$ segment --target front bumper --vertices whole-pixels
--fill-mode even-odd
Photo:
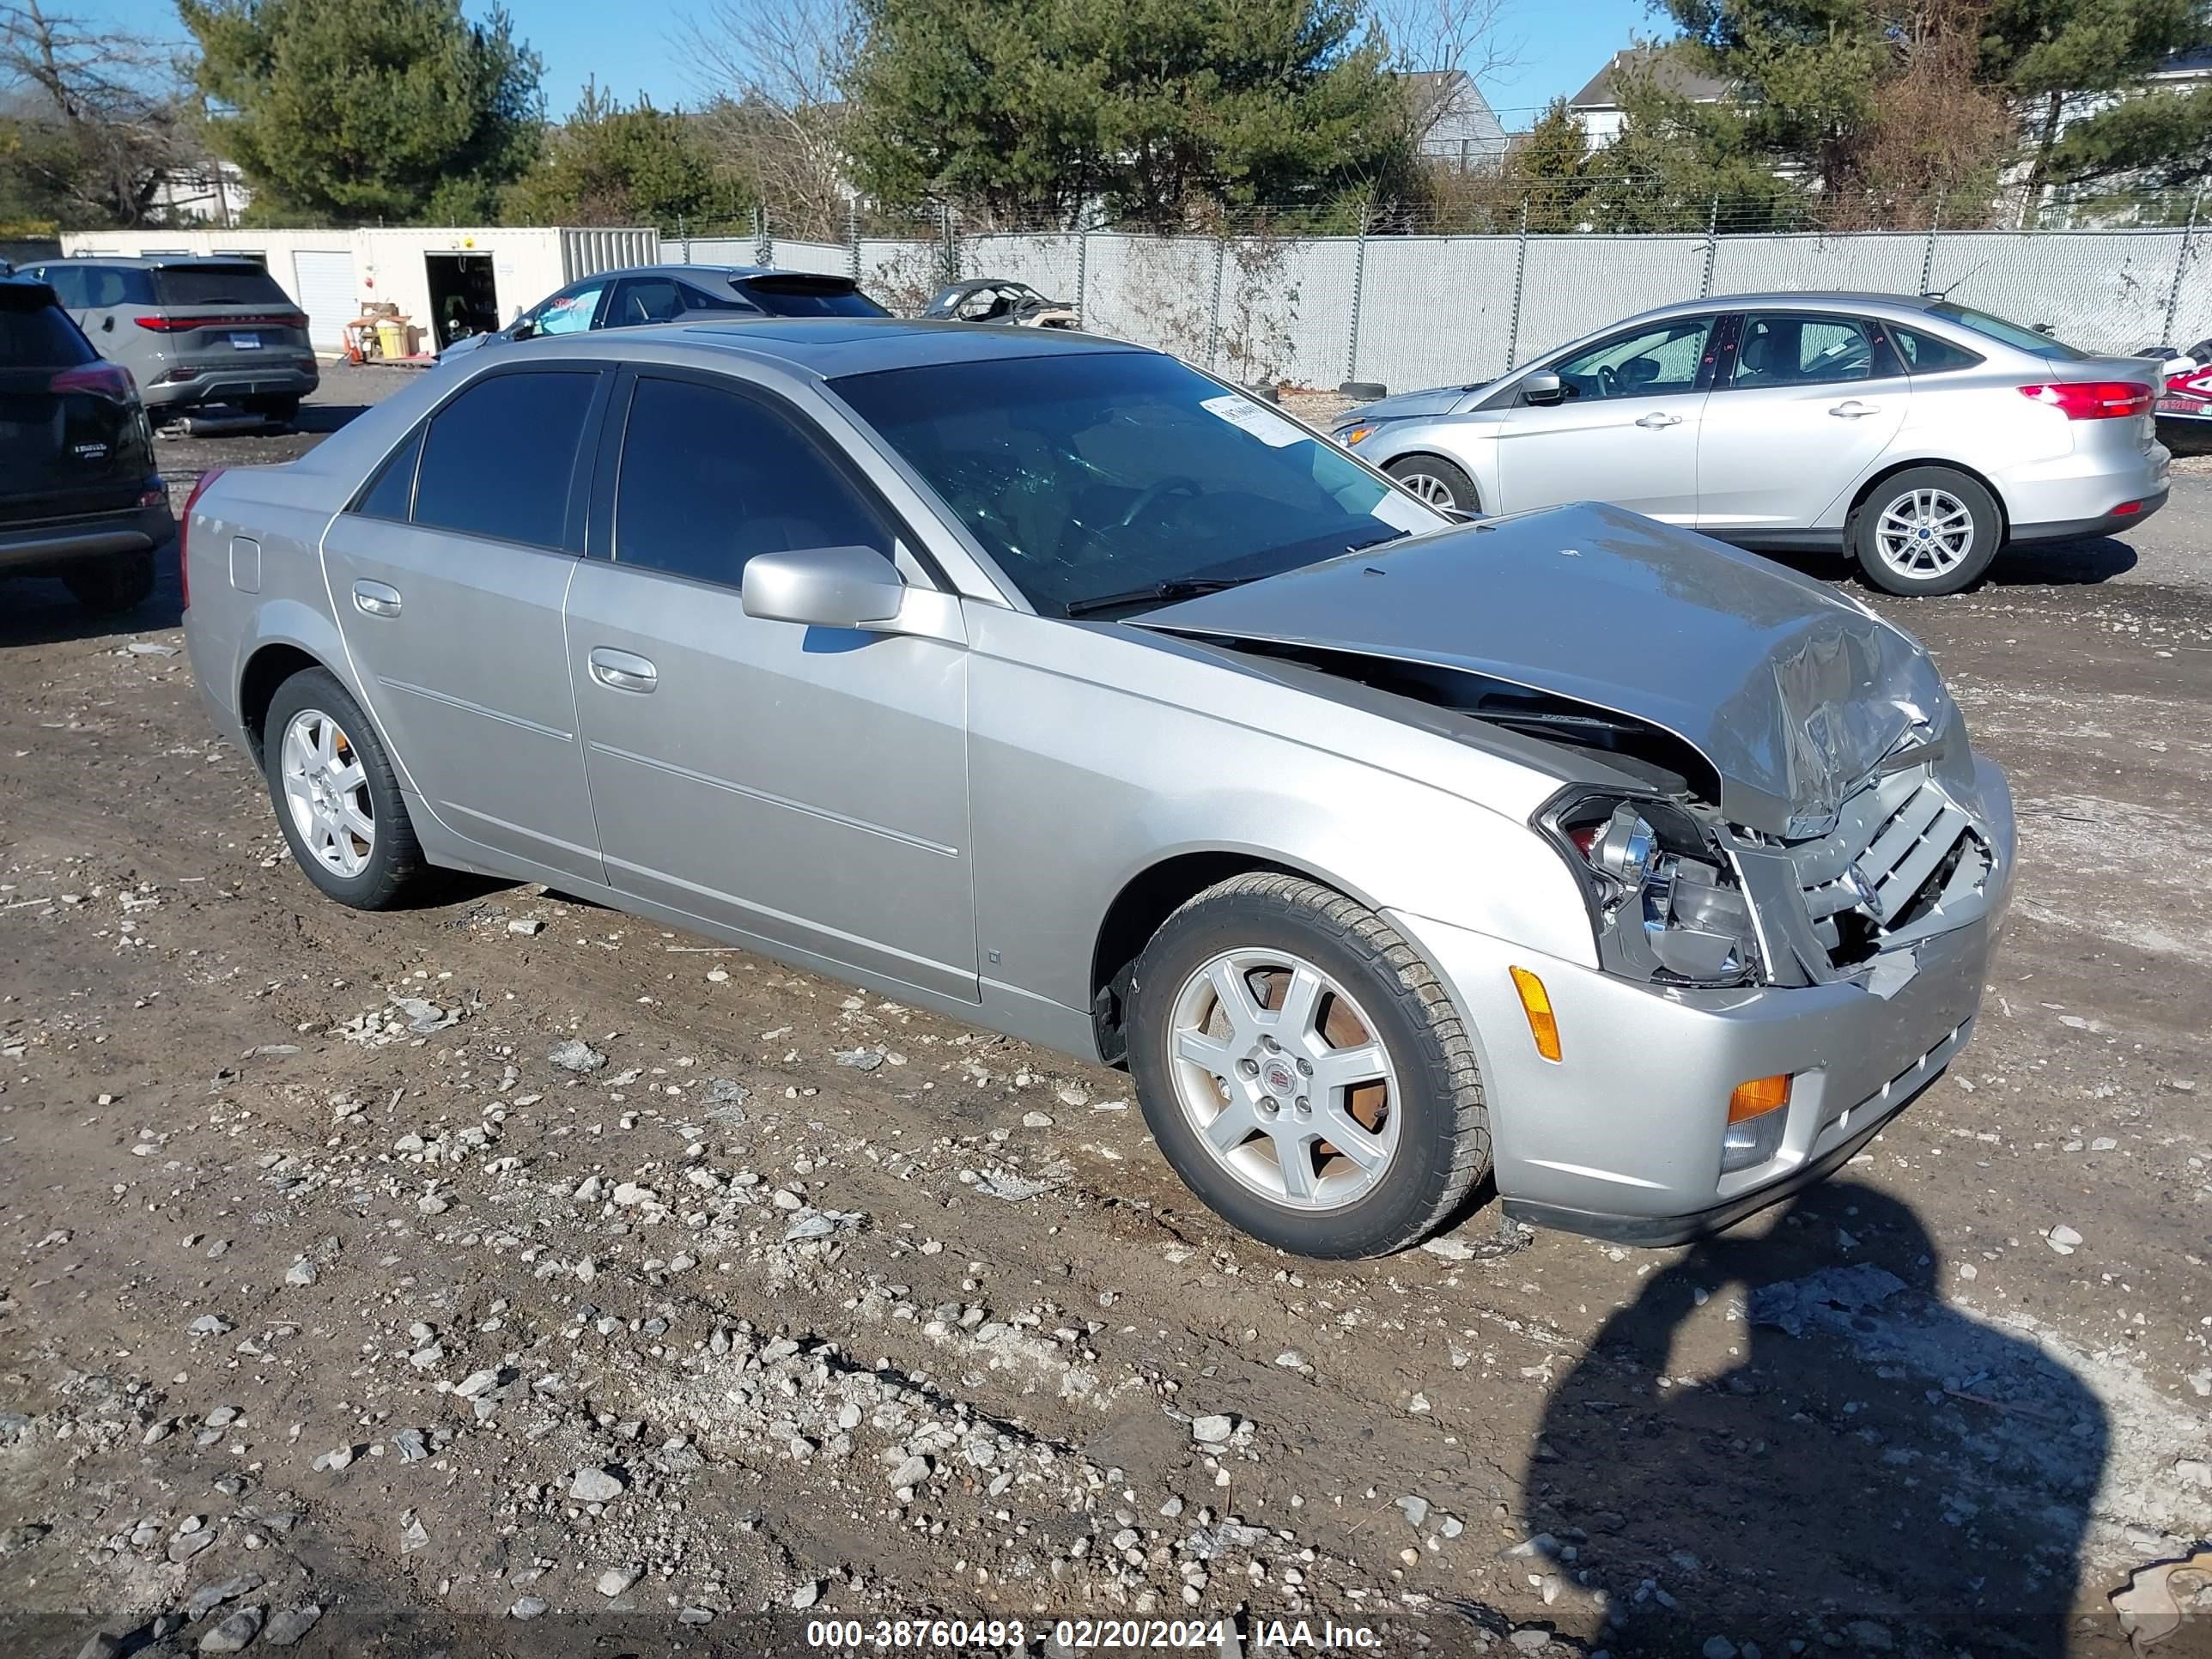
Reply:
[[[1711,990],[1645,986],[1418,915],[1390,915],[1452,988],[1474,1031],[1490,1112],[1496,1182],[1508,1212],[1541,1224],[1640,1245],[1674,1243],[1721,1228],[1825,1176],[1849,1158],[1943,1071],[1970,1036],[2014,873],[2009,799],[1996,769],[1984,761],[1982,793],[1993,855],[1986,903],[1973,919],[1889,953],[1911,958],[1910,976],[1881,994],[1871,975],[1812,985]],[[1740,1083],[1785,1073],[1794,1079],[1780,1147],[1763,1163],[1723,1174],[1721,1165],[1729,1097]],[[1561,1060],[1547,1061],[1537,1051],[1510,975],[1516,966],[1541,978],[1556,1015]]]

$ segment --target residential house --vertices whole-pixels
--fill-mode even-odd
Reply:
[[[1477,171],[1494,168],[1501,163],[1508,148],[1508,135],[1473,78],[1462,70],[1410,72],[1406,77],[1413,100],[1419,152],[1424,158],[1462,170]]]
[[[1643,44],[1620,51],[1569,101],[1569,109],[1583,130],[1588,147],[1594,151],[1607,147],[1619,137],[1626,117],[1626,88],[1639,79],[1647,79],[1660,91],[1698,103],[1721,103],[1729,94],[1728,82],[1699,70],[1680,52],[1664,45]]]

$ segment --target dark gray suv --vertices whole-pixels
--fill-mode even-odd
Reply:
[[[289,421],[319,383],[319,366],[309,339],[307,316],[258,263],[239,256],[96,256],[45,261],[22,273],[48,284],[104,357],[129,369],[153,420],[198,405],[223,402],[278,421]]]

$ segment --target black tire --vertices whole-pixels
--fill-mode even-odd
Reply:
[[[63,580],[82,608],[88,614],[98,616],[113,615],[134,609],[151,594],[156,580],[155,556],[152,550],[107,557],[64,572]]]
[[[301,670],[278,686],[261,727],[264,770],[276,817],[299,869],[325,896],[354,908],[376,910],[399,908],[428,890],[430,876],[380,737],[346,689],[325,669]],[[362,870],[345,875],[310,848],[286,798],[284,739],[295,717],[316,712],[333,721],[362,770],[374,834]]]
[[[1471,514],[1480,511],[1478,492],[1471,477],[1457,465],[1436,455],[1419,454],[1400,458],[1387,464],[1383,470],[1431,504]]]
[[[1130,1066],[1148,1126],[1169,1161],[1194,1193],[1227,1221],[1263,1243],[1304,1256],[1337,1260],[1384,1255],[1416,1243],[1451,1216],[1491,1167],[1491,1139],[1483,1091],[1473,1047],[1456,1010],[1430,965],[1384,921],[1351,899],[1316,882],[1279,873],[1253,872],[1224,880],[1196,896],[1169,917],[1146,947],[1134,972],[1129,1036]],[[1388,1109],[1398,1117],[1396,1148],[1383,1172],[1365,1194],[1334,1210],[1302,1208],[1270,1200],[1233,1174],[1208,1147],[1179,1099],[1170,1066],[1171,1028],[1178,995],[1187,981],[1224,951],[1247,949],[1292,951],[1337,981],[1368,1016],[1368,1037],[1386,1048],[1400,1082]]]
[[[1941,596],[1957,592],[1978,582],[2002,547],[2005,525],[1999,506],[1987,489],[1972,477],[1950,467],[1929,465],[1909,467],[1881,481],[1855,509],[1847,526],[1848,546],[1865,580],[1881,590],[1902,596]],[[1906,507],[1918,492],[1933,492],[1939,501],[1946,496],[1964,509],[1971,524],[1971,540],[1958,562],[1917,575],[1899,558],[1886,557],[1882,543],[1884,515],[1893,507]]]
[[[296,419],[302,399],[296,395],[248,398],[244,405],[249,412],[259,415],[273,422],[289,424]]]

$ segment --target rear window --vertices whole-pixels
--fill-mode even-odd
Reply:
[[[11,282],[0,282],[0,368],[56,368],[73,367],[95,361],[96,355],[66,313],[50,300],[45,289]]]
[[[1929,313],[2014,349],[2050,360],[2072,362],[2088,360],[2090,355],[2041,332],[1971,308],[1943,301],[1929,307]]]
[[[247,262],[233,264],[165,267],[154,272],[157,304],[171,308],[230,305],[289,307],[292,302],[276,282],[263,268]]]
[[[848,280],[797,276],[749,277],[738,284],[740,291],[770,314],[792,317],[823,316],[882,317],[891,313],[860,292]]]
[[[416,475],[412,519],[418,525],[555,549],[562,544],[569,478],[599,379],[596,372],[536,371],[495,375],[477,382],[440,411],[430,425]]]

